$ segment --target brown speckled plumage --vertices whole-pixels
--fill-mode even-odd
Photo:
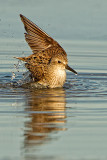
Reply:
[[[25,33],[25,38],[27,42],[32,50],[33,54],[27,57],[16,57],[16,58],[26,62],[25,67],[30,71],[33,78],[35,82],[47,87],[52,88],[58,87],[62,87],[66,79],[66,74],[65,69],[67,69],[75,73],[78,73],[75,71],[67,65],[68,61],[67,60],[67,55],[63,48],[52,38],[46,33],[43,31],[36,25],[28,19],[22,15],[20,15],[22,21],[24,25],[25,29],[27,33]]]

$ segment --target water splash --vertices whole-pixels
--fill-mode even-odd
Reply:
[[[16,77],[16,75],[13,71],[12,73],[11,80],[14,80]]]

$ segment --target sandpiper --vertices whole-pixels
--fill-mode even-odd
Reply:
[[[50,88],[63,87],[64,84],[66,79],[66,73],[65,69],[66,69],[75,73],[76,74],[78,73],[70,67],[68,65],[67,55],[63,48],[59,45],[57,41],[56,41],[47,34],[47,33],[42,30],[35,24],[27,18],[24,16],[20,14],[21,19],[24,25],[25,29],[27,33],[25,33],[25,38],[28,44],[32,50],[33,54],[27,57],[15,57],[18,59],[26,62],[25,65],[26,68],[30,71],[32,79],[33,79],[34,83],[39,84],[45,87]]]

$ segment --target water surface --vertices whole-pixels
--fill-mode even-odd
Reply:
[[[81,5],[79,0],[65,1],[31,1],[23,1],[23,2],[11,0],[5,3],[5,1],[1,2],[0,9],[0,160],[51,160],[81,160],[85,159],[90,160],[107,160],[107,40],[106,32],[107,24],[106,18],[107,12],[106,8],[107,4],[106,0],[101,1],[99,0],[81,0]],[[31,54],[31,51],[24,40],[24,30],[19,17],[20,12],[36,23],[60,43],[67,52],[68,56],[69,65],[77,71],[79,75],[75,75],[70,72],[67,72],[67,80],[63,88],[57,89],[29,89],[20,87],[20,83],[22,83],[26,70],[24,67],[23,63],[18,63],[18,60],[14,59],[15,56],[26,56]]]
[[[8,51],[1,51],[0,54],[1,67],[0,72],[0,118],[0,150],[2,151],[0,155],[0,159],[25,159],[29,160],[36,159],[95,159],[106,159],[107,155],[106,148],[107,150],[107,83],[106,60],[107,56],[106,51],[106,44],[102,42],[98,42],[101,46],[97,52],[97,41],[92,43],[89,41],[85,42],[81,42],[63,41],[65,48],[68,48],[68,54],[69,64],[78,71],[78,76],[74,75],[70,72],[67,72],[67,80],[63,88],[57,89],[46,89],[38,90],[26,89],[19,87],[17,88],[11,85],[14,82],[19,82],[23,78],[23,74],[25,71],[23,64],[17,68],[18,61],[12,57],[17,56],[18,52],[14,50],[8,54]],[[13,72],[17,75],[12,79]],[[72,46],[72,52],[70,52],[70,46]],[[77,46],[75,49],[75,44]],[[26,56],[28,53],[26,51]]]

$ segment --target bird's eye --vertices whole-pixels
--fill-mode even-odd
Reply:
[[[58,61],[58,63],[61,63],[61,61]]]

